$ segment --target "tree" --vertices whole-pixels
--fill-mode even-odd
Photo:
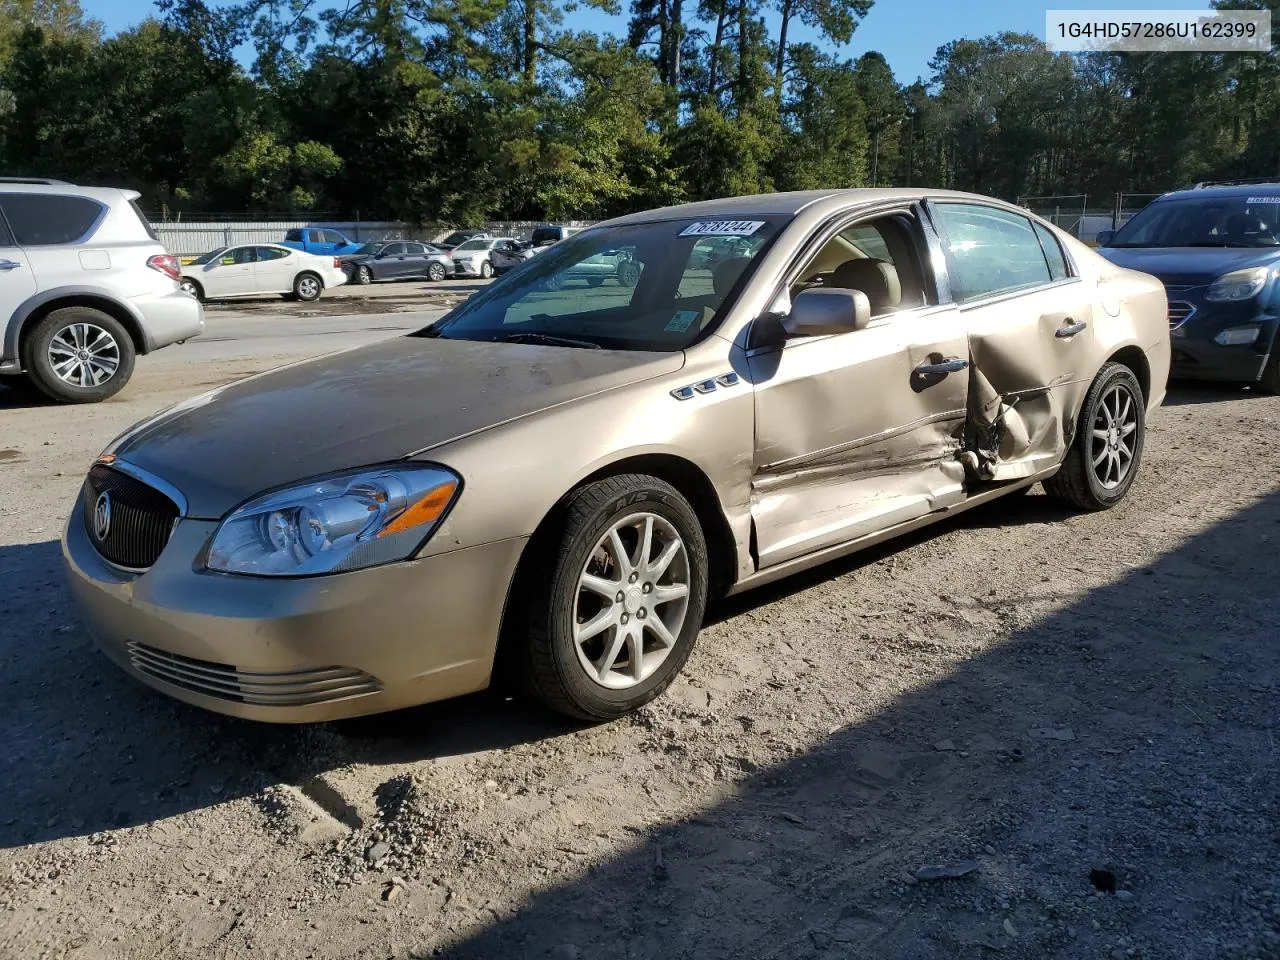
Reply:
[[[779,0],[780,24],[774,64],[774,88],[777,101],[782,104],[784,74],[788,51],[788,35],[790,22],[794,18],[807,25],[816,28],[821,34],[837,44],[845,44],[849,42],[860,18],[865,17],[873,4],[873,0]]]
[[[858,94],[865,109],[867,131],[870,135],[870,182],[873,187],[879,185],[879,172],[882,136],[888,131],[895,131],[903,117],[905,108],[901,89],[895,79],[892,71],[882,54],[872,51],[860,57],[853,69]]]

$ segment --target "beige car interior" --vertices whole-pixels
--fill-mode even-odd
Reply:
[[[806,289],[817,287],[860,290],[868,297],[873,318],[926,305],[927,300],[915,246],[901,216],[890,216],[862,222],[833,236],[804,268],[789,290],[792,297]],[[858,245],[849,235],[858,229],[865,233],[869,227],[878,234],[891,259],[873,256]]]

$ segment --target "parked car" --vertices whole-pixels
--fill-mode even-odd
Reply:
[[[337,230],[321,228],[288,229],[284,241],[280,245],[319,256],[342,256],[355,253],[362,245],[350,239]]]
[[[51,399],[73,403],[101,401],[119,392],[131,378],[137,356],[198,336],[205,327],[201,307],[179,291],[179,261],[167,253],[136,203],[136,191],[78,186],[54,180],[0,178],[0,373],[7,384],[32,387]]]
[[[1173,344],[1172,373],[1175,377],[1245,383],[1275,395],[1280,388],[1280,179],[1214,183],[1165,194],[1145,207],[1117,232],[1103,231],[1099,253],[1115,264],[1152,274],[1164,282],[1169,298],[1168,320]]]
[[[577,228],[558,225],[541,225],[532,231],[530,242],[533,248],[540,249],[581,232],[581,228]]]
[[[339,259],[331,256],[318,256],[276,245],[258,244],[224,248],[207,253],[181,268],[181,287],[195,299],[203,301],[237,297],[277,294],[303,301],[314,301],[320,297],[325,288],[343,285],[348,280]]]
[[[536,255],[541,248],[536,247],[530,242],[516,241],[509,246],[496,247],[490,250],[489,258],[496,275],[502,275],[526,263]]]
[[[636,262],[631,247],[615,250],[606,250],[568,266],[565,270],[554,273],[545,279],[545,287],[549,290],[560,290],[567,284],[577,282],[597,287],[611,280],[624,287],[634,287],[638,282],[642,265]],[[703,244],[695,244],[690,260],[690,269],[706,268],[703,259],[696,256],[696,252]]]
[[[475,239],[486,239],[490,237],[489,233],[483,230],[465,229],[452,232],[442,240],[433,245],[447,252],[452,250],[467,241]]]
[[[342,265],[351,282],[362,284],[391,279],[424,278],[434,281],[443,280],[453,272],[453,260],[449,254],[431,245],[413,241],[395,241],[390,242],[366,244],[352,256],[342,258]]]
[[[460,277],[475,277],[490,278],[495,272],[492,255],[494,251],[506,252],[515,250],[517,242],[511,238],[476,237],[465,241],[450,251],[454,264],[454,275]]]
[[[578,718],[614,718],[660,695],[688,659],[710,595],[742,592],[1036,484],[1075,509],[1104,510],[1123,499],[1140,471],[1147,412],[1162,402],[1170,354],[1165,294],[1157,279],[1112,265],[1075,239],[1005,202],[946,191],[850,190],[721,199],[614,219],[559,243],[418,332],[228,384],[129,429],[92,465],[62,538],[71,592],[100,647],[129,674],[170,695],[216,711],[268,721],[316,721],[408,706],[484,688],[499,668],[551,707]],[[631,296],[604,285],[550,295],[545,280],[620,248],[641,268]],[[694,246],[709,235],[745,238],[752,255],[721,262],[712,274],[689,263]]]

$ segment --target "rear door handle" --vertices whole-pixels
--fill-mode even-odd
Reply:
[[[942,361],[922,363],[914,369],[916,373],[923,376],[943,375],[964,370],[969,366],[968,361],[960,358],[949,358]]]
[[[1067,318],[1067,322],[1055,331],[1055,337],[1061,339],[1068,339],[1084,331],[1088,325],[1085,321],[1074,322]]]
[[[22,266],[20,263],[8,260],[0,260],[0,271],[7,271],[16,269]]]

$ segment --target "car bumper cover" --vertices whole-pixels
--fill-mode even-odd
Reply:
[[[176,698],[224,714],[271,722],[316,722],[401,708],[472,692],[488,686],[507,591],[526,538],[514,538],[361,571],[313,578],[256,578],[210,573],[199,562],[217,522],[181,519],[156,563],[140,575],[113,567],[95,551],[86,533],[81,505],[78,501],[63,535],[62,548],[71,594],[98,646],[124,670],[142,682]]]
[[[181,290],[176,289],[162,294],[149,294],[130,300],[132,306],[143,319],[141,325],[147,352],[200,335],[205,327],[203,308],[199,301]]]

